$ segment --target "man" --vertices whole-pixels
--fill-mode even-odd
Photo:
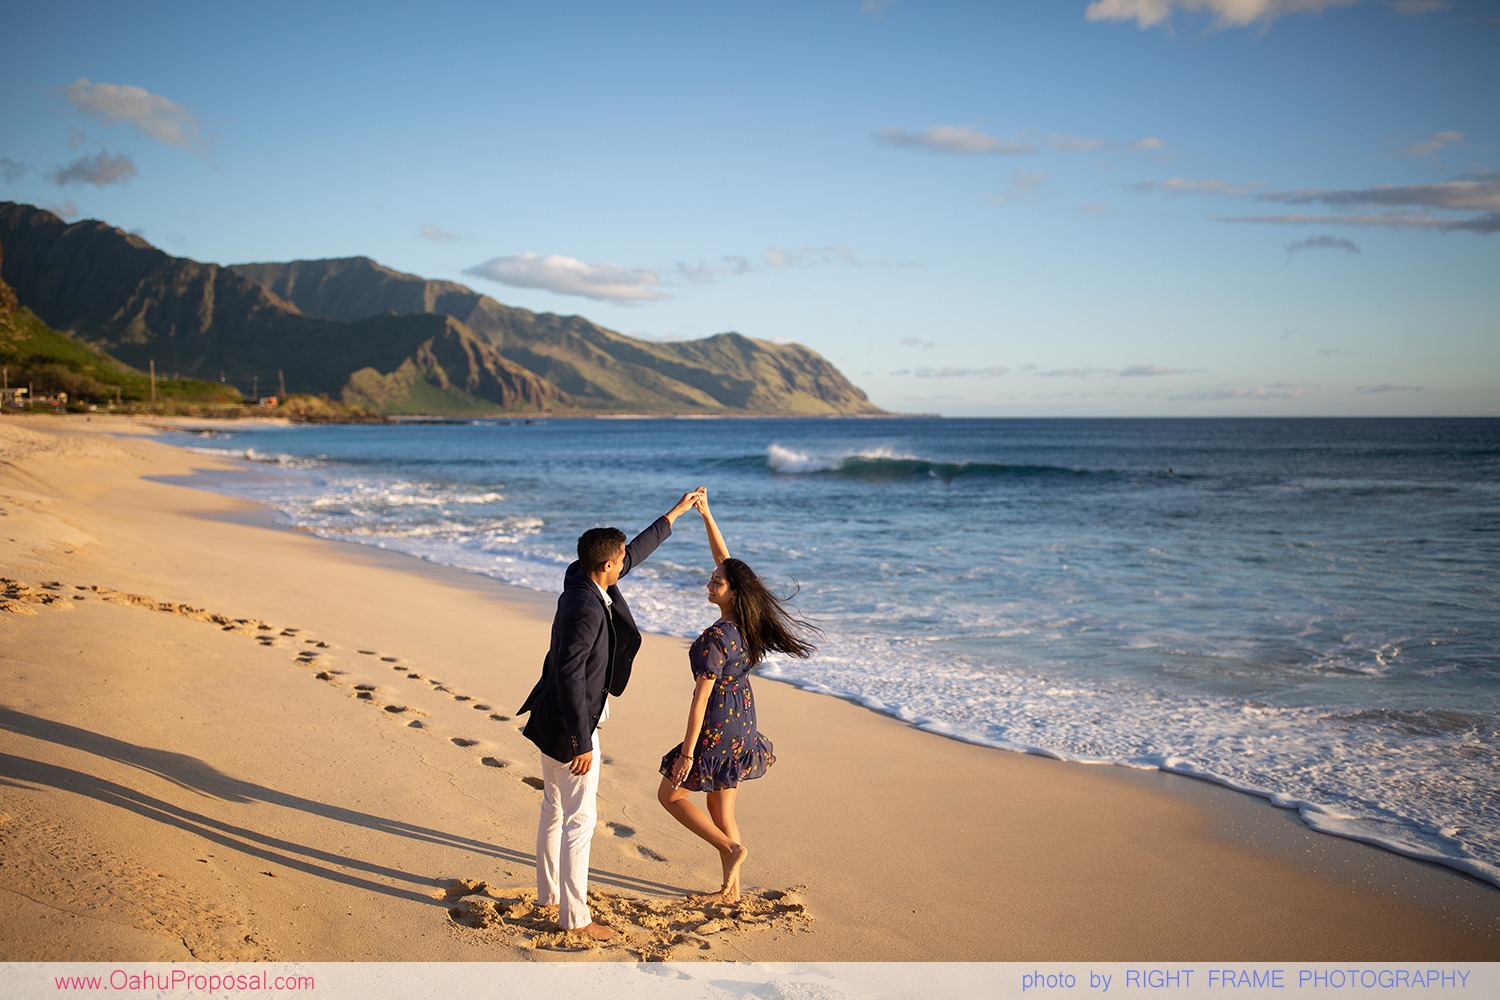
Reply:
[[[559,905],[559,927],[599,941],[612,940],[616,932],[593,922],[586,900],[590,845],[597,819],[596,796],[601,762],[598,727],[608,716],[607,696],[623,694],[642,638],[616,582],[649,556],[671,534],[673,522],[704,494],[702,487],[683,496],[676,505],[627,544],[618,528],[593,528],[578,538],[578,560],[568,566],[553,623],[550,646],[539,680],[517,714],[532,713],[522,733],[540,749],[544,786],[537,840],[538,905]]]

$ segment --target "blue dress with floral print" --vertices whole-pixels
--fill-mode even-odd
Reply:
[[[681,787],[694,791],[714,791],[735,787],[742,781],[760,777],[775,761],[772,743],[757,731],[755,707],[748,675],[751,667],[742,637],[733,623],[720,621],[703,632],[690,648],[689,657],[694,678],[709,676],[715,678],[694,754],[693,765]],[[659,772],[668,777],[680,751],[680,744],[663,756]]]

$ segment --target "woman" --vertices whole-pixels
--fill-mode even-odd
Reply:
[[[739,782],[760,777],[775,761],[771,742],[758,732],[748,673],[771,651],[807,658],[815,649],[803,636],[820,633],[815,626],[792,616],[745,563],[732,558],[703,496],[694,503],[704,519],[715,569],[707,585],[708,599],[720,612],[719,619],[699,636],[690,649],[690,664],[696,680],[683,742],[662,757],[658,800],[676,819],[719,851],[723,872],[723,887],[710,897],[727,903],[740,897],[740,870],[748,855],[733,814]],[[691,791],[707,792],[707,813],[688,800]]]

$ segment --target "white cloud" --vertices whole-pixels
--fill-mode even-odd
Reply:
[[[102,150],[96,157],[83,157],[64,167],[58,167],[48,173],[47,179],[58,186],[79,183],[86,183],[101,187],[125,182],[138,173],[133,161],[126,155],[113,156]]]
[[[1355,5],[1363,0],[1096,0],[1085,9],[1089,21],[1115,20],[1122,21],[1133,20],[1143,29],[1162,23],[1178,11],[1189,13],[1207,13],[1213,16],[1217,27],[1241,27],[1273,20],[1282,16],[1299,13],[1319,13],[1326,9]]]
[[[1426,141],[1409,146],[1400,151],[1399,155],[1419,157],[1432,155],[1452,145],[1459,143],[1465,138],[1464,133],[1453,131],[1442,131],[1436,133]]]
[[[924,351],[930,350],[936,347],[934,343],[915,336],[903,337],[900,342],[902,346],[918,348]]]
[[[124,121],[149,137],[165,144],[199,153],[204,152],[209,144],[201,134],[196,120],[183,106],[136,86],[101,83],[96,84],[82,77],[64,89],[65,96],[76,109],[107,127]]]
[[[563,255],[540,255],[528,252],[519,255],[501,256],[467,269],[463,273],[516,287],[539,289],[555,293],[623,304],[660,300],[669,297],[660,291],[660,276],[652,269],[630,268],[615,264],[592,265]]]
[[[910,148],[955,155],[1031,155],[1035,150],[1030,145],[998,139],[968,126],[934,126],[917,133],[894,127],[884,129],[875,135],[875,141],[881,144],[898,148]]]

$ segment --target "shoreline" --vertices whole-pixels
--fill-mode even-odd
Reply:
[[[1293,812],[1304,825],[1323,834],[1372,845],[1404,857],[1441,865],[1500,889],[1500,866],[1462,852],[1457,846],[1447,850],[1421,831],[1432,829],[1415,818],[1405,815],[1394,829],[1382,829],[1377,822],[1343,817],[1337,811],[1273,783],[1258,783],[1233,776],[1232,769],[1216,770],[1207,765],[1170,754],[1104,757],[1073,754],[1045,741],[1029,742],[985,735],[982,731],[939,718],[925,717],[857,689],[841,690],[827,686],[814,676],[797,676],[794,664],[772,664],[759,675],[812,693],[843,700],[873,712],[942,737],[981,747],[1081,764],[1163,772],[1210,783],[1254,798],[1279,810]],[[401,551],[335,534],[318,534],[326,540],[364,545],[386,551]],[[651,418],[644,415],[606,415],[599,419],[721,419],[714,417]],[[461,567],[464,563],[446,563],[410,549],[407,554],[422,561]],[[231,484],[212,482],[205,489],[239,495]],[[258,455],[240,473],[247,474],[266,459]],[[509,583],[523,593],[546,593],[523,584]],[[696,633],[689,631],[657,633],[668,637],[689,637]],[[489,579],[497,579],[471,565],[468,571]],[[318,535],[317,528],[292,528]],[[237,453],[230,448],[225,452],[233,459]]]
[[[148,440],[154,421],[0,420],[4,574],[39,595],[35,615],[0,615],[5,644],[0,750],[24,760],[26,791],[0,786],[0,838],[30,861],[0,869],[0,958],[45,956],[48,946],[14,930],[48,907],[73,929],[93,926],[85,902],[132,912],[130,941],[62,940],[60,953],[108,944],[112,956],[169,944],[161,915],[205,907],[147,898],[148,879],[114,879],[103,897],[47,879],[40,858],[95,846],[124,872],[142,866],[204,890],[207,874],[233,891],[213,911],[262,945],[256,958],[428,960],[637,959],[619,949],[571,952],[454,919],[450,882],[487,880],[497,892],[527,885],[535,820],[534,761],[507,714],[533,682],[550,619],[551,596],[397,553],[314,537],[275,525],[267,509],[181,484],[195,468],[239,465]],[[1046,960],[1183,958],[1292,959],[1492,958],[1500,952],[1500,891],[1472,876],[1311,830],[1269,800],[1169,771],[1093,767],[963,742],[785,680],[759,689],[768,729],[785,759],[742,800],[746,830],[758,848],[748,884],[799,904],[676,946],[673,960]],[[609,728],[593,888],[662,901],[708,877],[708,853],[655,805],[655,763],[686,705],[685,640],[648,635],[630,691]],[[273,636],[240,635],[161,608],[110,600],[113,593],[263,621]],[[308,881],[338,888],[331,902],[280,891]],[[347,916],[373,904],[374,926],[351,935]],[[206,739],[189,720],[211,720],[221,739]],[[160,711],[177,712],[184,729],[151,721]],[[331,824],[346,853],[321,847]],[[46,593],[72,598],[70,607],[41,603]],[[471,911],[503,897],[477,892]],[[294,748],[315,764],[288,766]],[[38,843],[13,837],[23,824]]]

